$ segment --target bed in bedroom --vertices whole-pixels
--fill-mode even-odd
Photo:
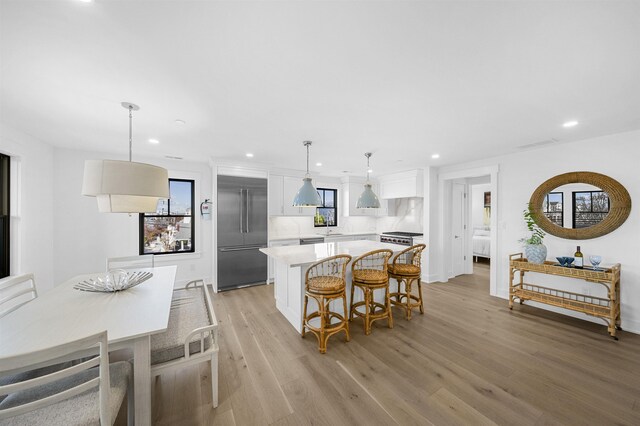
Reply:
[[[476,261],[480,257],[490,259],[490,241],[491,243],[490,231],[489,229],[481,228],[475,228],[473,234],[472,240],[474,261]]]

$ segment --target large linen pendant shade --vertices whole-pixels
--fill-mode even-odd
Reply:
[[[148,164],[128,161],[108,160],[87,160],[85,163],[82,194],[88,196],[96,196],[98,203],[99,212],[124,213],[137,213],[156,212],[158,198],[169,198],[168,173],[164,168]]]
[[[322,200],[316,189],[314,187],[312,183],[312,179],[308,177],[303,178],[303,186],[299,190],[294,198],[293,202],[293,206],[306,207],[316,207],[322,205]]]
[[[358,199],[356,204],[356,208],[380,208],[380,202],[378,198],[372,189],[372,185],[368,183],[364,185],[364,190]]]

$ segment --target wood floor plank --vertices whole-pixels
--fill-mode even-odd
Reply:
[[[258,286],[214,295],[214,306],[219,322],[220,347],[219,362],[219,408],[211,407],[210,374],[206,363],[161,377],[155,387],[154,424],[253,425],[362,424],[434,424],[569,425],[640,424],[640,336],[625,332],[620,332],[620,342],[609,339],[603,326],[525,305],[508,310],[508,301],[488,296],[489,265],[476,265],[475,274],[456,277],[448,282],[424,285],[425,315],[416,314],[407,322],[400,310],[394,308],[395,327],[389,330],[384,323],[375,324],[372,335],[366,336],[358,319],[351,324],[352,340],[346,344],[341,334],[330,337],[327,354],[318,354],[315,336],[301,337],[274,306],[273,286]]]
[[[444,412],[444,417],[446,417],[449,423],[447,424],[465,426],[471,424],[478,426],[493,426],[497,424],[490,420],[450,392],[446,388],[442,388],[430,396],[430,400],[435,403],[432,405],[439,408]]]

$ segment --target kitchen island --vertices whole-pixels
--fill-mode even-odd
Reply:
[[[294,327],[297,331],[301,333],[304,296],[304,290],[305,276],[308,266],[325,258],[341,254],[348,254],[355,258],[368,252],[378,249],[391,249],[395,255],[408,247],[401,245],[364,240],[360,240],[296,246],[290,246],[263,248],[259,250],[275,261],[274,282],[274,293],[277,308]],[[347,303],[350,304],[351,268],[350,264],[347,268]],[[343,309],[340,300],[331,302],[331,309],[341,313]],[[310,313],[318,308],[314,305],[315,301],[310,297],[308,309]],[[362,300],[362,296],[358,291],[354,296],[355,301]],[[376,300],[381,301],[383,297],[382,292],[376,292]]]

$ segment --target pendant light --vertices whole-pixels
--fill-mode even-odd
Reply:
[[[364,154],[367,159],[367,179],[364,185],[364,190],[358,199],[356,204],[356,208],[380,208],[380,202],[378,198],[372,189],[372,186],[369,181],[370,167],[369,163],[372,153],[368,152]]]
[[[306,176],[303,179],[303,184],[297,193],[293,200],[293,206],[306,207],[317,207],[322,205],[322,201],[320,196],[314,187],[309,172],[309,148],[313,142],[304,140],[303,144],[307,150]]]
[[[122,101],[122,106],[129,111],[129,161],[111,160],[85,160],[82,194],[86,196],[92,196],[97,198],[99,212],[126,213],[156,212],[158,198],[169,198],[168,173],[166,169],[149,164],[132,162],[132,111],[140,110],[137,105]]]

